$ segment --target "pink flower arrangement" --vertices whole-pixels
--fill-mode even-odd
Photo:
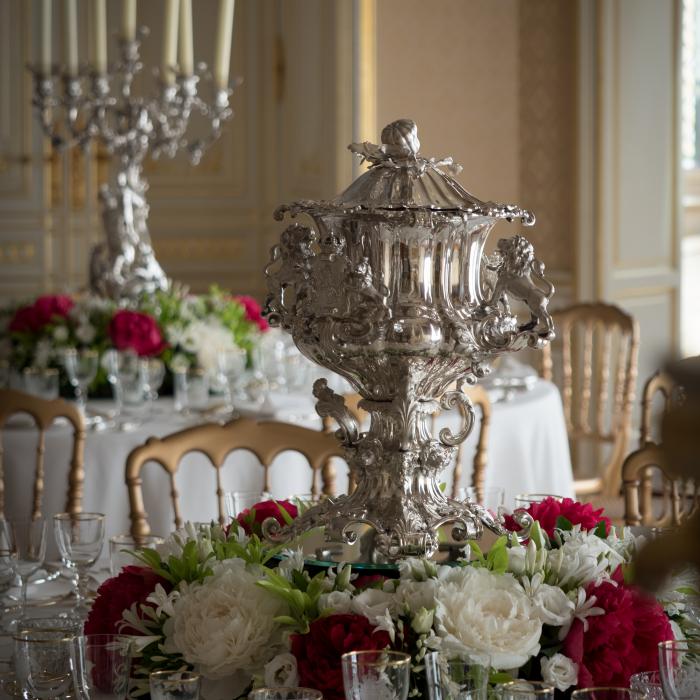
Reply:
[[[17,309],[9,325],[10,332],[39,332],[49,323],[66,318],[74,305],[73,299],[67,295],[45,295],[37,298],[33,304]]]
[[[604,515],[604,509],[595,509],[591,503],[583,503],[567,498],[560,500],[549,497],[540,502],[532,503],[526,510],[534,519],[538,521],[542,529],[547,533],[549,537],[553,537],[557,522],[560,517],[564,518],[574,525],[580,525],[583,530],[594,530],[601,521],[605,524],[605,535],[609,534],[611,525],[610,519]],[[512,531],[517,531],[520,527],[511,516],[506,516],[505,521],[506,528]]]
[[[145,313],[121,309],[115,313],[109,325],[109,334],[115,348],[119,350],[132,350],[143,357],[157,356],[162,352],[166,345],[156,320],[151,316]]]
[[[255,534],[262,537],[262,523],[267,519],[271,517],[276,519],[281,525],[285,525],[285,520],[281,510],[282,508],[292,520],[298,516],[298,507],[286,499],[277,501],[271,499],[255,504],[251,509],[246,509],[237,515],[236,519],[238,523],[247,535]]]
[[[233,298],[244,307],[246,319],[257,326],[259,330],[263,332],[269,329],[269,325],[267,321],[262,315],[262,310],[260,305],[253,297],[245,295],[238,295]]]

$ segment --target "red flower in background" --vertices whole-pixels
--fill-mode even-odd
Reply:
[[[235,300],[242,304],[245,310],[246,319],[252,323],[256,324],[260,331],[266,331],[269,327],[267,320],[263,318],[260,304],[252,297],[245,295],[234,296]]]
[[[119,350],[132,350],[142,357],[146,357],[159,355],[166,346],[156,320],[151,316],[144,313],[121,309],[115,313],[109,325],[109,334],[115,348]]]
[[[322,692],[325,700],[344,700],[341,660],[343,654],[350,651],[367,650],[381,650],[390,646],[390,639],[388,633],[382,630],[376,630],[364,616],[345,614],[339,614],[317,619],[311,623],[307,634],[295,634],[291,636],[291,651],[297,661],[299,685],[314,688]]]
[[[262,523],[268,518],[273,517],[282,525],[286,524],[280,508],[284,509],[293,520],[298,516],[298,510],[297,506],[287,500],[267,500],[254,505],[252,508],[243,510],[236,518],[238,523],[248,535],[255,534],[262,537]]]
[[[658,670],[658,643],[673,638],[673,632],[668,619],[658,601],[634,587],[623,584],[619,568],[614,581],[605,581],[597,585],[591,584],[587,591],[588,596],[595,596],[595,605],[606,611],[604,615],[587,617],[588,627],[587,632],[581,620],[575,620],[564,642],[563,652],[579,665],[578,687],[607,686],[628,687],[630,675],[638,672]]]
[[[594,529],[602,520],[605,524],[606,535],[610,532],[611,520],[603,515],[604,509],[595,510],[591,504],[578,502],[566,497],[560,501],[555,498],[549,497],[540,502],[533,503],[527,508],[527,512],[537,521],[550,538],[553,536],[558,517],[564,517],[574,525],[581,525],[584,530]],[[520,527],[511,516],[506,516],[505,521],[506,528],[512,531],[520,530]]]
[[[74,305],[73,299],[67,295],[45,295],[37,298],[33,304],[18,309],[9,325],[9,331],[14,332],[35,332],[39,331],[48,324],[57,319],[62,319],[66,317]]]
[[[98,588],[97,595],[84,626],[84,634],[116,634],[120,633],[118,625],[122,618],[123,611],[129,608],[135,603],[140,604],[146,602],[146,598],[155,590],[156,585],[160,583],[167,592],[172,588],[170,583],[159,576],[149,568],[138,566],[125,566],[118,575],[107,580]],[[126,634],[140,634],[135,630],[128,628],[122,631]]]

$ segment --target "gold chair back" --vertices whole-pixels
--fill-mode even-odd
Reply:
[[[673,527],[680,525],[700,509],[700,490],[697,483],[690,479],[680,480],[671,478],[667,470],[664,452],[660,445],[649,442],[629,455],[624,462],[622,472],[624,489],[625,511],[625,524],[630,526]],[[650,486],[654,469],[658,471],[662,478],[662,490],[660,498],[654,499]]]
[[[621,469],[630,436],[632,408],[637,371],[639,336],[638,324],[634,318],[616,306],[603,303],[583,303],[552,312],[557,336],[555,347],[560,350],[560,371],[555,373],[553,348],[550,344],[542,350],[542,377],[550,381],[555,381],[560,385],[568,433],[572,448],[576,492],[581,495],[599,493],[609,496],[619,493],[621,485]],[[586,442],[599,446],[607,444],[612,448],[605,460],[596,455],[593,474],[584,472],[582,464],[577,464],[578,446]]]
[[[673,404],[679,401],[682,392],[669,375],[662,371],[658,371],[647,380],[642,393],[642,411],[640,431],[640,448],[650,442],[654,442],[653,437],[653,404],[658,393],[663,397],[663,412],[667,413]]]
[[[72,404],[61,399],[47,400],[15,390],[3,389],[0,393],[0,432],[4,428],[8,419],[15,414],[27,414],[32,418],[39,432],[38,438],[32,504],[32,518],[41,518],[45,471],[44,463],[46,430],[59,418],[67,418],[73,429],[73,444],[69,472],[66,511],[70,513],[77,513],[81,511],[83,498],[85,427],[84,420],[79,410]],[[5,478],[3,462],[2,442],[0,439],[0,517],[5,517],[4,502],[4,482]]]
[[[221,479],[222,467],[228,455],[235,450],[244,449],[254,453],[264,471],[263,490],[269,490],[269,468],[278,454],[289,450],[298,452],[306,457],[312,470],[311,494],[319,495],[319,474],[321,474],[323,494],[333,495],[334,479],[329,462],[331,456],[344,456],[342,447],[333,435],[286,423],[239,418],[223,425],[208,423],[183,430],[161,438],[149,438],[146,443],[134,449],[127,458],[125,475],[130,505],[131,535],[138,540],[151,532],[144,506],[141,473],[145,463],[152,461],[160,465],[168,472],[175,527],[182,527],[180,498],[175,479],[182,457],[191,452],[200,452],[206,456],[216,471],[216,491],[219,523],[225,523],[224,492]]]

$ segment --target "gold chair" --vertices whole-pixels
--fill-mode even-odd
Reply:
[[[239,418],[223,425],[210,423],[189,428],[161,438],[149,438],[146,443],[132,450],[127,459],[125,475],[130,505],[131,534],[137,540],[151,533],[143,500],[141,471],[145,463],[151,461],[158,463],[168,472],[175,527],[182,527],[179,496],[175,479],[182,457],[191,452],[201,452],[207,457],[216,471],[216,491],[219,523],[224,524],[224,493],[221,481],[221,468],[228,455],[235,450],[244,449],[253,453],[259,460],[264,472],[263,490],[269,490],[269,468],[276,456],[286,450],[298,451],[306,457],[312,470],[311,494],[318,495],[318,475],[321,474],[323,494],[333,495],[336,480],[329,464],[329,456],[344,456],[343,449],[335,437],[318,431],[286,423]]]
[[[629,455],[624,462],[622,471],[625,507],[625,524],[630,526],[669,527],[680,525],[700,509],[700,490],[697,483],[691,480],[674,480],[668,475],[664,452],[660,445],[649,442]],[[651,470],[658,470],[662,477],[662,494],[654,499],[651,487]]]
[[[561,389],[568,434],[572,447],[576,494],[583,495],[601,493],[605,496],[618,495],[621,485],[621,469],[630,436],[632,407],[636,377],[639,340],[639,328],[635,319],[616,306],[603,303],[583,303],[552,312],[557,335],[556,346],[561,349],[561,370],[556,377]],[[596,447],[594,475],[583,473],[577,459],[579,447],[587,441]],[[555,380],[552,346],[545,346],[542,355],[542,377],[550,381]],[[607,443],[612,448],[608,457],[603,459],[598,450]]]
[[[481,496],[485,478],[488,437],[491,417],[491,402],[485,389],[479,385],[466,387],[464,390],[474,406],[479,408],[481,412],[481,419],[477,444],[473,462],[472,485],[477,488],[477,493]],[[368,413],[358,406],[362,397],[357,393],[344,394],[345,403],[350,412],[354,415],[359,424],[363,424],[367,418]],[[462,465],[463,443],[458,446],[453,471],[451,497],[456,497],[462,472]],[[331,432],[333,428],[333,420],[327,417],[323,419],[324,432]],[[432,420],[432,433],[436,434],[436,414]],[[350,475],[349,492],[354,486],[354,481]]]
[[[70,513],[77,513],[81,511],[82,505],[84,474],[83,461],[84,457],[85,429],[84,420],[79,410],[73,405],[61,399],[49,400],[43,399],[15,390],[0,390],[0,432],[4,427],[8,418],[16,414],[27,414],[32,418],[39,432],[36,454],[36,463],[32,507],[32,518],[39,518],[42,513],[41,507],[44,488],[44,476],[45,432],[58,418],[63,417],[69,421],[73,429],[73,446],[69,472],[66,511]],[[4,517],[4,474],[2,444],[0,439],[0,517]]]
[[[640,431],[640,447],[644,447],[648,442],[653,442],[653,404],[657,393],[662,396],[664,404],[664,413],[668,412],[672,405],[679,401],[682,391],[665,372],[658,371],[647,380],[642,393],[642,411]]]

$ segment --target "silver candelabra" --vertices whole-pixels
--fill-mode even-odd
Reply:
[[[452,177],[459,170],[450,157],[439,160],[420,156],[416,124],[406,119],[389,124],[382,132],[382,144],[352,144],[349,149],[371,163],[369,170],[331,201],[299,201],[279,208],[276,216],[304,214],[313,219],[313,228],[295,222],[283,232],[266,269],[269,293],[266,310],[270,323],[286,329],[305,356],[347,378],[363,397],[359,405],[371,415],[370,428],[364,433],[340,396],[319,379],[314,386],[318,414],[335,418],[357,488],[350,494],[327,499],[284,528],[273,518],[263,524],[264,533],[272,540],[285,541],[321,525],[330,541],[354,542],[358,530],[369,526],[374,532],[373,556],[391,561],[409,556],[433,554],[438,548],[440,528],[450,525],[454,542],[480,537],[484,527],[503,534],[502,525],[479,504],[448,499],[439,488],[439,477],[473,426],[474,410],[461,384],[474,382],[488,371],[488,362],[502,353],[529,347],[539,348],[553,338],[553,323],[546,308],[555,288],[544,278],[544,265],[535,258],[532,245],[521,235],[499,241],[494,256],[483,254],[487,236],[499,219],[533,225],[535,216],[519,207],[477,200]],[[446,428],[431,436],[431,414],[459,407],[464,423],[456,434]],[[525,315],[510,306],[513,299],[523,303]]]
[[[172,75],[163,75],[155,69],[156,90],[151,96],[133,95],[134,79],[144,68],[139,54],[141,40],[148,35],[148,29],[142,26],[135,41],[119,40],[120,59],[105,74],[83,71],[77,75],[68,74],[55,67],[48,76],[33,66],[29,67],[34,77],[33,103],[44,131],[56,150],[78,146],[86,150],[94,140],[101,142],[116,161],[116,174],[112,185],[101,185],[100,196],[106,240],[93,248],[90,263],[90,288],[94,293],[117,300],[127,299],[168,287],[170,283],[154,254],[147,225],[149,209],[146,199],[148,185],[143,175],[143,161],[149,153],[154,159],[163,154],[172,158],[180,150],[186,151],[195,166],[204,153],[221,135],[222,123],[234,115],[228,103],[234,88],[212,89],[207,99],[201,96],[200,85],[213,82],[205,64],[199,63],[195,75],[185,75],[173,68]],[[210,124],[207,138],[187,139],[187,130],[193,114],[198,114]]]

